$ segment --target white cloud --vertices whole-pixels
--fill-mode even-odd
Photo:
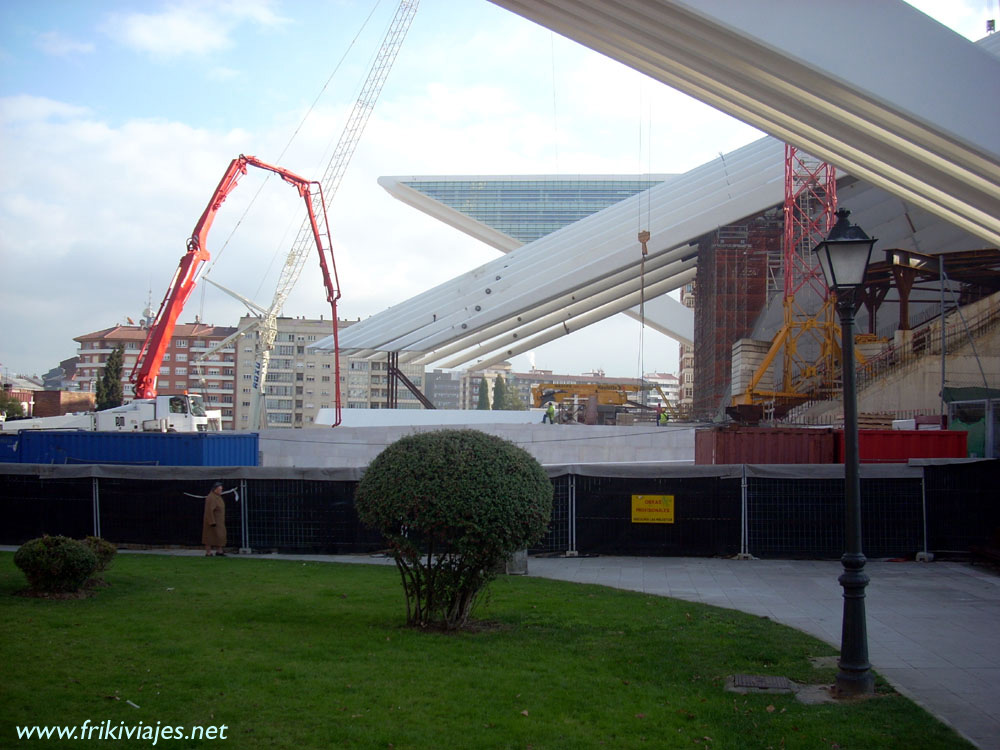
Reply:
[[[161,13],[149,14],[140,13],[112,14],[103,25],[103,31],[119,42],[137,51],[149,54],[156,58],[163,59],[192,55],[206,55],[229,48],[232,44],[226,29],[218,27],[210,13],[195,7],[186,6],[172,8]]]
[[[164,11],[152,13],[115,13],[108,16],[102,27],[104,33],[126,46],[161,60],[193,55],[204,56],[230,49],[234,45],[232,34],[241,23],[248,22],[270,27],[282,25],[288,22],[272,10],[270,0],[226,0],[222,2],[183,2],[167,6]]]
[[[29,95],[17,95],[0,98],[0,123],[5,125],[27,122],[66,118],[81,118],[89,112],[87,108],[56,101],[49,98]]]
[[[93,53],[96,48],[93,43],[76,41],[59,32],[51,31],[39,34],[36,40],[36,46],[47,54],[63,57],[67,57],[76,54],[86,54]]]

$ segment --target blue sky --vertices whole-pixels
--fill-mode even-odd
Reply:
[[[12,372],[42,373],[75,353],[74,337],[138,317],[150,298],[158,306],[196,221],[230,159],[245,152],[318,180],[396,6],[391,0],[172,0],[5,0],[0,6],[0,240],[6,282],[1,301],[0,365]],[[341,316],[366,317],[495,257],[496,252],[390,198],[375,182],[380,175],[683,172],[759,137],[757,131],[483,0],[424,0],[329,213],[343,294]],[[293,190],[252,172],[224,206],[209,238],[214,280],[264,304],[272,295],[279,265],[301,222],[301,207]],[[601,367],[610,375],[635,376],[638,369],[675,371],[678,347],[650,331],[640,358],[638,323],[619,317],[534,352],[538,367],[573,373]],[[913,4],[970,39],[983,35],[986,1],[922,0]],[[182,317],[233,326],[244,309],[202,283]],[[328,313],[315,264],[310,261],[284,313],[313,317]],[[305,113],[319,95],[317,106],[288,146]],[[262,196],[235,227],[259,187]],[[527,369],[527,355],[515,360],[516,369]]]

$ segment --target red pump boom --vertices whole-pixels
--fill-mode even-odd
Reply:
[[[130,375],[135,397],[139,399],[156,398],[159,370],[181,312],[195,286],[201,270],[210,257],[206,244],[206,239],[218,210],[251,165],[274,173],[296,188],[305,202],[317,249],[328,301],[331,305],[334,341],[337,341],[337,314],[336,303],[340,296],[339,285],[328,232],[325,204],[320,184],[301,177],[283,168],[268,164],[252,156],[241,155],[231,162],[194,229],[192,236],[187,241],[187,251],[180,262]],[[335,350],[336,374],[336,403],[338,422],[341,404],[339,381],[339,357]]]

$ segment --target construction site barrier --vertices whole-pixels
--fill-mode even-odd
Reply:
[[[80,537],[93,534],[120,545],[146,547],[200,547],[203,498],[214,480],[221,479],[227,489],[227,522],[230,547],[259,552],[346,554],[378,552],[385,547],[381,536],[359,524],[353,503],[361,469],[333,469],[74,466],[0,465],[0,506],[3,516],[0,544],[17,545],[44,534]],[[843,466],[835,465],[774,465],[606,464],[547,466],[554,490],[553,515],[547,535],[530,551],[535,554],[592,554],[837,559],[844,548]],[[1000,505],[994,489],[1000,482],[1000,460],[925,460],[902,465],[866,465],[861,468],[863,550],[870,559],[911,558],[921,554],[965,554],[988,541],[1000,522]],[[641,504],[653,505],[656,514],[635,516]]]

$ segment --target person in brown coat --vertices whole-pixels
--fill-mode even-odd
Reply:
[[[205,498],[205,503],[203,521],[202,542],[205,546],[205,556],[212,556],[215,547],[215,555],[225,556],[224,548],[227,542],[227,535],[225,521],[225,503],[222,496],[223,486],[222,482],[216,482],[211,491]]]

